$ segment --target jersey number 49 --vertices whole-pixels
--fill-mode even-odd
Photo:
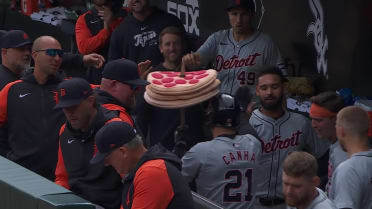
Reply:
[[[241,170],[230,170],[225,174],[225,178],[226,180],[230,179],[234,179],[236,181],[229,183],[227,183],[224,188],[223,195],[223,202],[234,202],[251,201],[252,199],[251,191],[252,183],[252,177],[253,169],[247,169],[244,174],[243,174]],[[233,195],[231,194],[231,190],[238,189],[241,191],[241,187],[243,183],[243,181],[247,181],[247,188],[243,190],[247,193],[243,194],[241,193],[243,192],[237,192]],[[244,195],[244,200],[242,196],[242,195]]]
[[[240,85],[253,85],[255,84],[256,74],[255,72],[250,72],[242,71],[238,74],[237,79],[238,80],[240,81]]]

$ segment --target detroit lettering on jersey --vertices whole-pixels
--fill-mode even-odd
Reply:
[[[282,150],[282,149],[286,149],[289,147],[294,147],[299,145],[300,144],[299,141],[300,136],[303,132],[299,130],[292,134],[292,137],[288,138],[282,140],[280,135],[276,135],[266,143],[264,141],[260,141],[263,143],[263,153],[269,153],[274,152],[279,149]]]
[[[244,85],[248,85],[252,94],[254,95],[257,75],[262,66],[269,65],[276,65],[279,67],[283,61],[281,58],[279,50],[270,37],[267,35],[257,31],[246,39],[238,42],[234,39],[232,29],[218,31],[212,34],[197,51],[199,53],[203,56],[203,64],[205,65],[212,64],[214,68],[218,71],[218,78],[221,82],[220,87],[220,92],[234,95],[240,86]]]
[[[256,58],[262,55],[259,53],[256,53],[252,54],[247,56],[247,57],[239,59],[237,55],[233,55],[230,59],[225,60],[223,56],[224,55],[217,55],[216,60],[216,64],[215,69],[218,71],[224,70],[241,67],[254,66],[256,63]]]
[[[157,33],[154,31],[145,31],[147,32],[143,32],[134,36],[135,41],[135,45],[136,47],[138,46],[145,47],[147,43],[151,46],[153,45],[157,45]]]
[[[230,152],[222,157],[222,159],[226,165],[228,165],[237,161],[245,161],[255,163],[255,158],[256,160],[255,153],[253,153],[250,157],[249,155],[249,151],[236,150],[238,151],[234,152]]]

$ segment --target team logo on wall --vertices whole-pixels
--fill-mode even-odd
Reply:
[[[167,4],[167,12],[176,16],[184,23],[184,25],[186,32],[199,36],[200,34],[199,28],[197,24],[197,21],[199,17],[199,5],[198,0],[185,0],[185,3],[181,4],[182,3],[177,3],[172,1],[168,1]]]
[[[328,49],[328,39],[326,33],[325,35],[324,26],[324,18],[323,9],[321,4],[319,0],[309,0],[310,7],[315,19],[315,21],[311,23],[308,27],[307,32],[307,36],[312,35],[314,36],[314,46],[316,50],[317,54],[317,67],[318,73],[322,74],[328,79],[327,63],[326,54],[326,53]]]

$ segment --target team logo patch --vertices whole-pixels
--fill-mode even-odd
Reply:
[[[26,33],[25,33],[23,33],[23,37],[25,40],[30,38],[29,37]]]
[[[60,97],[62,97],[66,95],[66,93],[65,89],[61,88],[63,89],[60,89]]]

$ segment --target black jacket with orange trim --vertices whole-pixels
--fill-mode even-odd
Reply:
[[[98,88],[97,88],[93,91],[98,95],[97,99],[100,104],[105,108],[114,111],[118,111],[119,113],[119,117],[125,122],[126,122],[132,126],[134,126],[134,122],[132,118],[122,103],[115,98],[110,94],[109,93]]]
[[[0,90],[4,88],[7,84],[14,81],[18,79],[18,75],[6,67],[4,65],[0,64]]]
[[[181,163],[179,158],[160,144],[157,144],[150,148],[142,157],[137,164],[135,169],[131,172],[123,179],[124,187],[122,197],[122,208],[125,209],[136,208],[159,209],[190,209],[194,208],[190,189],[181,173]]]
[[[5,157],[35,172],[40,175],[52,180],[54,179],[54,172],[57,162],[58,140],[58,130],[64,122],[65,118],[62,111],[53,108],[56,104],[57,86],[63,79],[60,75],[49,78],[47,82],[43,85],[39,85],[35,78],[31,69],[19,80],[7,84],[0,93],[0,127],[3,132],[7,133],[7,138],[1,133],[0,144],[0,154]]]
[[[106,209],[120,209],[122,187],[121,178],[112,166],[106,167],[103,162],[96,164],[90,164],[90,161],[97,151],[94,139],[95,135],[100,128],[111,121],[123,121],[118,116],[117,111],[111,111],[99,106],[97,113],[87,132],[75,131],[67,121],[61,128],[60,133],[60,144],[58,152],[58,161],[55,173],[56,177],[55,183],[56,183],[69,189],[79,196],[103,207]]]

